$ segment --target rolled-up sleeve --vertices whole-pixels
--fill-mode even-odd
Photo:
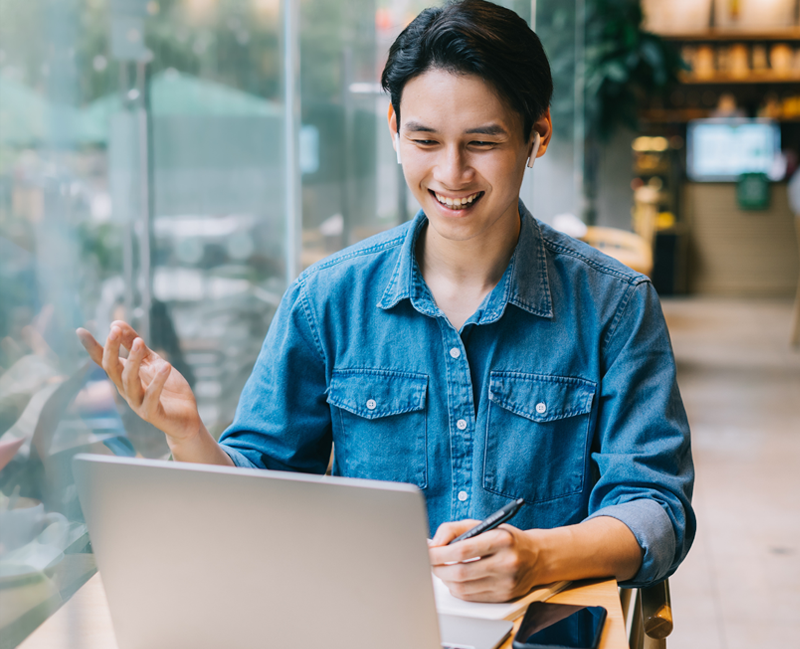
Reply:
[[[610,516],[623,522],[634,534],[643,552],[641,569],[626,586],[642,586],[660,581],[672,574],[686,555],[694,538],[696,523],[691,503],[694,474],[690,445],[689,426],[676,381],[676,367],[668,333],[657,295],[650,282],[643,278],[630,286],[607,333],[604,358],[606,365],[601,389],[596,432],[592,455],[598,478],[590,495],[589,517]]]
[[[326,470],[330,455],[332,442],[330,409],[326,401],[326,363],[318,332],[301,277],[285,294],[272,322],[254,367],[240,398],[233,423],[220,437],[220,444],[237,466],[322,474]]]

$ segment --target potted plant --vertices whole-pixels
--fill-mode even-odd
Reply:
[[[653,100],[666,96],[679,82],[678,75],[680,71],[689,69],[674,46],[659,36],[643,29],[643,13],[638,0],[586,0],[585,89],[584,93],[586,129],[584,175],[584,191],[587,208],[584,218],[590,223],[594,221],[598,162],[601,147],[619,127],[638,130],[638,117],[643,107]]]

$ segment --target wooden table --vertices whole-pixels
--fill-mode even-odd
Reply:
[[[604,580],[590,580],[578,582],[547,600],[552,603],[602,606],[606,608],[608,614],[600,642],[599,649],[628,649],[625,622],[623,617],[617,582],[611,578]],[[509,638],[500,649],[511,649],[513,639]],[[514,631],[515,633],[521,621],[521,617],[515,622]]]
[[[79,647],[83,649],[118,649],[101,579],[99,572],[87,582],[73,597],[26,640],[18,649],[63,649],[67,647]],[[601,640],[600,649],[627,649],[625,629],[617,586],[615,580],[597,580],[578,583],[552,597],[549,601],[567,604],[600,605],[608,609],[608,616]],[[511,649],[512,641],[510,637],[500,649]],[[522,618],[515,623],[515,631]]]

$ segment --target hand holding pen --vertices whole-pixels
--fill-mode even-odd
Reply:
[[[528,537],[531,531],[524,531],[508,524],[499,530],[498,526],[511,519],[525,502],[520,499],[505,506],[482,521],[464,520],[441,524],[430,545],[429,552],[433,573],[441,579],[455,597],[470,601],[505,601],[522,595],[530,590],[536,577],[536,571],[529,571],[536,563],[537,550]]]

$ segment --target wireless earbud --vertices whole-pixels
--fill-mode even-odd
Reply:
[[[537,131],[535,133],[532,152],[530,157],[528,158],[527,165],[528,168],[533,168],[534,164],[541,142],[541,136]]]
[[[402,164],[401,160],[400,149],[400,143],[399,134],[395,132],[394,136],[394,140],[397,159],[397,164]]]

